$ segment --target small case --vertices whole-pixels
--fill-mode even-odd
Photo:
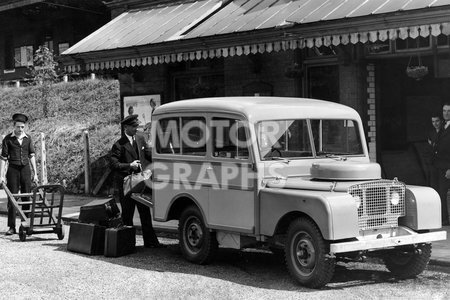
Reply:
[[[68,240],[67,249],[70,251],[92,255],[99,255],[104,253],[105,235],[105,227],[93,224],[80,223],[72,222],[70,225],[69,237]]]
[[[105,233],[104,250],[104,255],[108,257],[117,257],[122,256],[136,252],[136,231],[135,227],[131,226],[124,226],[117,228],[110,228],[106,229]]]

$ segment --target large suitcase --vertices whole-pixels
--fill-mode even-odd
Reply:
[[[82,223],[91,223],[100,225],[107,226],[108,221],[114,218],[116,218],[120,215],[120,211],[114,199],[106,199],[104,200],[96,200],[86,205],[80,207],[79,221]]]
[[[69,235],[67,249],[70,251],[92,255],[100,255],[104,253],[105,231],[105,227],[93,224],[89,224],[72,222],[70,225]]]
[[[105,234],[104,251],[104,255],[108,257],[117,257],[122,256],[136,252],[135,244],[136,246],[136,231],[135,227],[131,226],[124,226],[117,228],[110,228],[106,229]]]

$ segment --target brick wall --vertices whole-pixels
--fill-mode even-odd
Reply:
[[[358,111],[358,112],[363,119],[366,113],[364,107],[363,99],[365,99],[365,88],[366,84],[364,78],[365,71],[363,66],[362,68],[360,64],[356,64],[340,65],[339,68],[340,103],[351,107]]]
[[[257,59],[254,59],[255,56],[236,56],[225,59],[224,70],[225,96],[235,96],[242,95],[244,87],[249,84],[257,82],[263,82],[272,85],[273,89],[273,96],[280,96],[291,97],[300,96],[296,91],[296,87],[302,78],[288,78],[284,75],[286,69],[294,64],[294,51],[284,51],[261,54]]]

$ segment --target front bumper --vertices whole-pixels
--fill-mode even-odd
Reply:
[[[447,231],[440,231],[425,233],[418,233],[407,228],[403,227],[400,227],[386,236],[386,234],[375,234],[359,237],[357,241],[334,243],[330,244],[330,253],[332,254],[368,250],[379,250],[381,249],[423,243],[428,243],[434,241],[445,240],[447,237]]]

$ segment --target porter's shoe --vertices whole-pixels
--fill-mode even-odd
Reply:
[[[5,234],[6,235],[11,235],[16,234],[16,232],[15,228],[12,227],[10,228],[9,229]]]

